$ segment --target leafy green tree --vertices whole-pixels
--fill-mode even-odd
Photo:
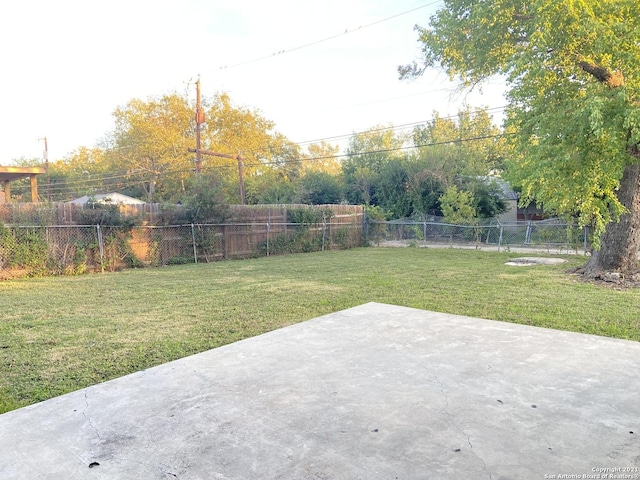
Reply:
[[[229,208],[223,192],[223,185],[219,176],[214,172],[206,172],[199,175],[191,185],[189,191],[186,192],[183,205],[187,212],[188,220],[195,223],[201,223],[205,222],[220,223],[224,222],[229,216]]]
[[[478,218],[494,218],[507,210],[508,206],[501,189],[495,181],[488,177],[459,177],[456,183],[459,188],[470,193],[472,197],[472,204]]]
[[[423,61],[398,68],[402,77],[418,76],[428,67],[442,67],[465,87],[475,85],[498,73],[507,79],[509,104],[507,124],[516,152],[508,170],[511,181],[521,186],[524,202],[534,200],[556,214],[576,215],[582,225],[591,225],[594,229],[594,241],[599,247],[586,265],[585,274],[594,277],[611,270],[632,273],[638,271],[638,251],[640,244],[640,61],[640,3],[635,0],[501,0],[483,2],[475,0],[444,0],[444,7],[433,16],[428,27],[417,27],[422,45]]]
[[[301,169],[303,172],[316,171],[325,172],[334,175],[341,173],[341,163],[338,156],[339,146],[330,144],[324,141],[318,143],[310,144],[307,148],[307,153],[303,155]]]
[[[366,206],[372,205],[372,199],[374,192],[374,185],[377,180],[378,174],[372,167],[364,165],[351,165],[344,167],[344,176],[347,183],[346,195],[349,202],[353,204],[363,204]]]
[[[339,177],[323,171],[311,171],[304,175],[298,182],[298,193],[297,198],[300,203],[313,204],[313,205],[334,204],[340,203],[344,197],[344,189]]]
[[[114,112],[116,123],[115,129],[109,136],[103,153],[104,159],[101,163],[109,166],[114,178],[120,181],[119,190],[149,201],[178,201],[196,186],[195,163],[196,155],[187,151],[195,147],[195,106],[186,96],[175,93],[145,100],[134,99]],[[242,158],[244,177],[249,184],[251,178],[273,170],[279,172],[282,178],[297,177],[301,156],[299,147],[274,130],[274,123],[264,117],[255,109],[234,105],[227,93],[221,93],[209,98],[202,98],[205,120],[201,127],[201,149],[230,156],[230,158],[202,154],[201,173],[215,172],[227,201],[236,203],[240,200],[238,155]]]
[[[378,126],[367,131],[354,134],[349,141],[347,149],[347,157],[342,163],[342,169],[345,181],[348,202],[356,204],[362,203],[366,205],[375,204],[375,184],[383,168],[389,161],[399,158],[405,153],[401,150],[406,144],[407,138],[394,132],[391,128]]]
[[[500,205],[495,203],[488,186],[481,181],[477,182],[462,179],[472,179],[485,176],[491,172],[501,170],[508,150],[501,129],[494,124],[486,108],[473,109],[467,106],[454,117],[443,117],[434,111],[432,120],[414,129],[413,141],[417,148],[417,154],[412,164],[407,186],[415,212],[432,215],[442,215],[439,199],[449,186],[456,185],[463,190],[471,190],[478,215],[482,217],[493,216],[491,212],[500,210]]]
[[[104,193],[115,190],[119,190],[126,185],[126,171],[114,170],[113,166],[105,154],[105,150],[98,148],[92,148],[80,147],[63,159],[50,163],[49,171],[51,179],[52,200],[67,200],[86,195],[91,195],[97,193]],[[136,197],[135,192],[132,196]]]
[[[410,174],[407,162],[404,158],[395,158],[385,163],[382,167],[375,184],[375,200],[377,205],[387,212],[394,218],[403,218],[411,216],[413,211],[411,197],[408,192],[408,185]]]
[[[429,165],[425,165],[423,156],[421,154],[420,158],[411,159],[409,165],[409,173],[406,188],[407,193],[412,206],[413,214],[441,216],[440,199],[445,190],[445,182],[440,175],[435,174],[430,170]]]
[[[282,172],[272,168],[264,168],[260,173],[251,176],[247,178],[245,183],[246,191],[246,199],[248,204],[284,204],[293,202],[295,194],[295,186]]]
[[[445,193],[441,196],[440,201],[443,214],[446,222],[456,225],[472,224],[476,223],[476,210],[473,205],[473,196],[472,192],[460,190],[455,185],[448,188]]]
[[[487,175],[492,171],[501,170],[507,151],[507,145],[500,128],[495,125],[486,108],[472,109],[468,106],[459,111],[456,117],[442,117],[434,111],[432,120],[414,129],[413,140],[418,149],[419,154],[429,171],[450,186],[458,175],[472,176],[482,176]]]
[[[187,150],[193,142],[195,125],[193,110],[186,98],[176,94],[172,94],[146,100],[133,99],[124,106],[116,109],[114,113],[116,124],[112,139],[112,147],[108,153],[112,164],[113,171],[126,173],[127,182],[136,184],[144,190],[145,200],[151,203],[161,199],[169,199],[175,191],[179,191],[182,185],[182,174],[193,168],[192,157]]]
[[[203,157],[203,171],[216,170],[222,177],[228,199],[232,202],[239,202],[239,171],[236,157],[240,155],[243,160],[243,169],[246,182],[253,176],[262,174],[268,169],[276,170],[282,178],[291,180],[300,176],[302,154],[300,147],[275,130],[275,123],[261,115],[258,110],[234,104],[228,94],[223,92],[203,101],[207,105],[205,119],[202,129],[202,144],[204,149],[233,156],[233,158],[210,156]]]
[[[303,170],[304,156],[299,146],[290,141],[282,134],[276,133],[272,143],[269,147],[268,152],[261,157],[262,162],[266,167],[274,169],[282,178],[293,181],[301,176]]]

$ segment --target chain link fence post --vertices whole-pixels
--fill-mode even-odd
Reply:
[[[267,216],[266,233],[266,254],[267,258],[269,256],[270,238],[271,216],[271,208],[268,208]]]
[[[101,227],[98,223],[96,226],[97,239],[99,251],[100,261],[101,272],[104,273],[104,247],[102,231]]]
[[[266,254],[267,258],[269,256],[270,236],[270,230],[271,224],[269,220],[266,225]]]
[[[195,230],[194,225],[195,224],[191,223],[191,234],[193,250],[194,259],[194,263],[198,264],[197,255],[197,249],[196,245]]]
[[[326,219],[323,215],[322,223],[321,240],[321,251],[325,251],[325,244],[326,232],[327,226]]]
[[[363,228],[364,242],[367,247],[369,244],[369,220],[367,214],[366,209],[363,208]]]

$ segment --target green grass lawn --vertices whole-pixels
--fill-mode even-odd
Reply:
[[[640,290],[617,290],[585,283],[565,271],[586,261],[583,257],[567,257],[570,263],[558,266],[511,267],[504,264],[516,254],[450,249],[384,248],[362,248],[358,249],[152,269],[130,270],[117,273],[5,281],[0,283],[0,413],[162,363],[342,309],[372,301],[640,341]]]

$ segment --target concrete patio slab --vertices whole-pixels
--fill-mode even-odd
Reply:
[[[11,479],[223,479],[344,480],[612,478],[640,478],[640,343],[370,303],[199,354],[0,415],[0,480]]]

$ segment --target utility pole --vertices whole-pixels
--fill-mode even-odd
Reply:
[[[200,79],[198,78],[196,85],[197,90],[196,107],[196,113],[195,117],[196,123],[196,147],[195,151],[196,155],[196,174],[200,174],[201,170],[201,124],[204,123],[205,119],[204,113],[202,109],[201,102],[201,98]]]
[[[45,162],[45,170],[47,182],[47,201],[51,203],[51,185],[49,171],[48,145],[47,138],[46,136],[38,139],[44,141],[44,148],[43,155]]]
[[[243,159],[241,155],[234,156],[230,154],[219,153],[201,149],[201,124],[205,122],[205,116],[201,104],[201,98],[200,79],[198,78],[196,85],[196,113],[195,117],[196,123],[196,149],[188,149],[189,152],[196,153],[196,174],[200,174],[201,170],[201,161],[202,155],[216,156],[225,158],[236,159],[238,163],[240,194],[241,203],[243,206],[246,202],[243,168]]]
[[[244,205],[246,204],[246,200],[244,180],[243,169],[243,160],[242,158],[239,154],[237,157],[239,176],[239,186],[240,192],[241,204]]]
[[[203,155],[213,156],[232,159],[236,159],[238,163],[239,180],[240,192],[241,204],[244,205],[246,204],[246,198],[244,181],[243,166],[243,157],[240,155],[235,156],[231,154],[220,153],[207,150],[202,150],[199,152]],[[188,149],[189,152],[193,153],[197,153],[195,149]]]

